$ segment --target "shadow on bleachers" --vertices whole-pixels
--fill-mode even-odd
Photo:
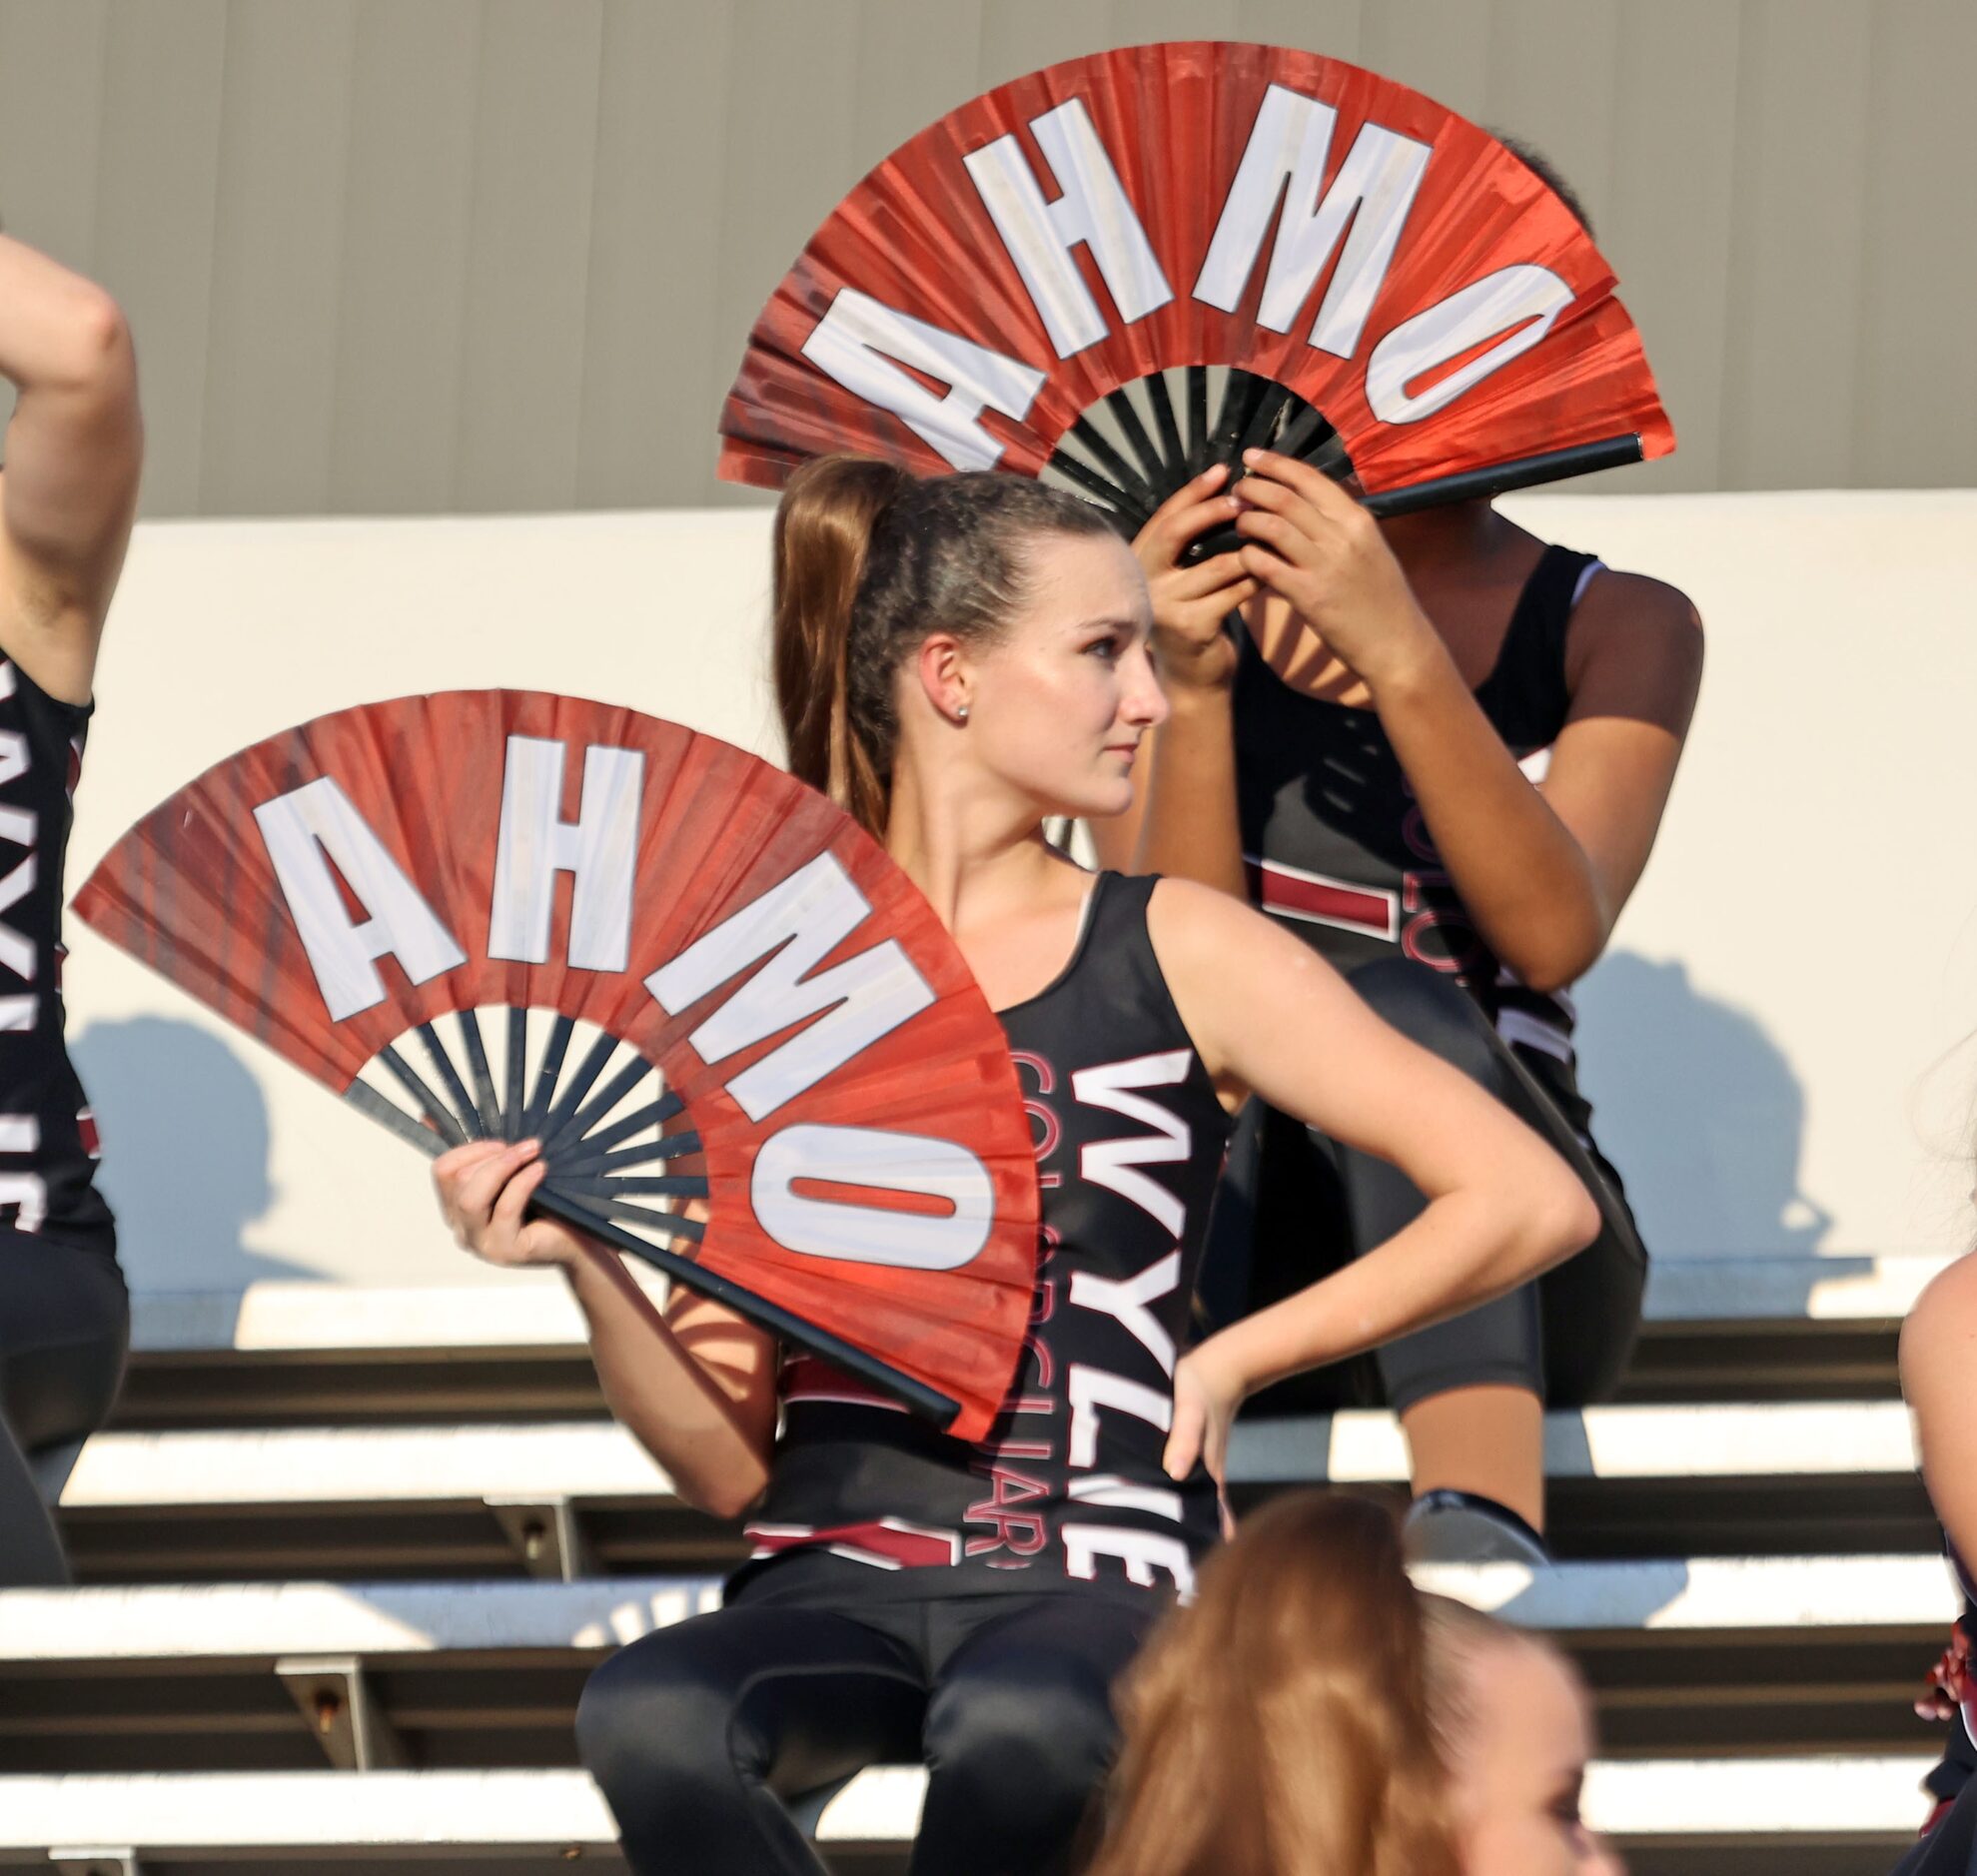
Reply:
[[[1783,1051],[1748,1013],[1693,988],[1682,962],[1659,962],[1625,951],[1608,954],[1575,994],[1581,1016],[1582,1070],[1600,1144],[1619,1167],[1649,1249],[1662,1256],[1816,1257],[1832,1224],[1826,1209],[1800,1188],[1800,1159],[1805,1113],[1804,1090]]]
[[[181,1290],[191,1269],[208,1289],[243,1286],[259,1279],[315,1275],[295,1263],[250,1249],[246,1235],[274,1202],[269,1172],[271,1124],[260,1088],[226,1041],[193,1024],[143,1015],[123,1021],[92,1023],[72,1040],[71,1052],[98,1120],[105,1150],[100,1182],[118,1216],[121,1260],[134,1290]]]

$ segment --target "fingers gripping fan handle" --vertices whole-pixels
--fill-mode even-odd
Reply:
[[[999,468],[1066,481],[1110,508],[1129,532],[1190,474],[1264,444],[1348,477],[1389,512],[1668,453],[1674,441],[1612,272],[1563,201],[1503,145],[1430,99],[1356,67],[1310,54],[1243,43],[1148,45],[1055,65],[981,96],[920,133],[867,176],[823,224],[759,316],[721,418],[723,475],[774,487],[805,458],[843,450],[884,456],[923,472]]]
[[[874,842],[820,795],[730,745],[621,708],[531,692],[481,691],[408,698],[332,714],[262,742],[209,770],[124,835],[80,892],[75,909],[97,931],[429,1153],[475,1138],[541,1139],[548,1172],[535,1203],[878,1384],[972,1439],[985,1433],[1013,1376],[1036,1278],[1037,1200],[1029,1128],[1002,1032],[939,920]]]

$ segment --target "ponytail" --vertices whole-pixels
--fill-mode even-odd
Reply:
[[[773,539],[774,582],[772,652],[774,687],[786,738],[789,772],[823,792],[875,836],[883,834],[887,795],[883,765],[858,728],[852,705],[853,620],[874,529],[885,510],[912,479],[906,472],[882,462],[834,456],[807,463],[793,474],[776,512]]]
[[[885,835],[898,724],[893,685],[901,665],[934,626],[976,645],[996,639],[1028,594],[1028,543],[1045,534],[1113,535],[1103,511],[1063,490],[1014,474],[975,471],[920,478],[884,462],[837,455],[807,462],[790,478],[777,511],[773,539],[772,671],[790,773],[826,794],[877,838]]]

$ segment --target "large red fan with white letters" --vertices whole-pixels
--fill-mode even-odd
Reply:
[[[996,467],[1064,481],[1110,509],[1129,533],[1187,476],[1263,444],[1348,478],[1383,513],[1498,490],[1668,453],[1674,440],[1612,271],[1563,201],[1503,144],[1421,94],[1341,61],[1262,45],[1199,42],[1150,45],[1065,62],[998,88],[935,122],[868,174],[820,228],[758,318],[721,418],[723,476],[776,487],[803,459],[842,450],[884,456],[925,473]]]
[[[537,692],[478,691],[406,698],[330,714],[235,754],[171,797],[120,840],[77,896],[76,912],[97,931],[429,1153],[474,1138],[541,1139],[549,1173],[534,1203],[879,1385],[971,1439],[983,1436],[1009,1385],[1027,1322],[1036,1269],[1038,1206],[1029,1126],[1002,1030],[934,912],[879,847],[825,798],[735,747],[629,710]]]

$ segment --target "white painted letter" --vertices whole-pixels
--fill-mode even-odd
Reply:
[[[1080,1103],[1117,1112],[1156,1130],[1158,1136],[1088,1144],[1081,1150],[1080,1173],[1087,1181],[1111,1189],[1149,1213],[1177,1240],[1183,1235],[1186,1215],[1182,1200],[1135,1168],[1142,1164],[1182,1163],[1190,1156],[1189,1126],[1155,1102],[1125,1091],[1133,1088],[1181,1083],[1186,1077],[1191,1052],[1180,1050],[1079,1070],[1072,1077],[1072,1094]]]
[[[1368,368],[1366,397],[1376,416],[1392,425],[1415,423],[1434,414],[1543,339],[1574,296],[1571,288],[1554,273],[1536,265],[1519,264],[1483,277],[1389,332],[1374,349]],[[1464,354],[1499,332],[1508,336],[1418,396],[1410,398],[1406,387],[1438,366]]]
[[[1067,358],[1108,336],[1106,321],[1080,274],[1071,250],[1085,243],[1123,321],[1130,324],[1172,301],[1173,295],[1143,228],[1081,100],[1074,99],[1031,121],[1030,127],[1062,190],[1056,202],[1048,203],[1013,133],[967,155],[963,160],[1060,358]]]
[[[17,731],[0,731],[0,787],[19,779],[29,771],[31,761],[25,736]],[[0,838],[25,846],[32,846],[37,839],[38,819],[32,810],[9,805],[0,807]],[[14,690],[12,665],[0,665],[6,681],[0,685],[0,697],[11,696]]]
[[[384,1000],[386,992],[374,960],[393,953],[411,982],[423,983],[466,962],[466,954],[332,777],[324,776],[253,810],[280,885],[333,1020],[341,1021]],[[352,924],[329,863],[331,859],[361,905],[372,915],[364,925]]]
[[[638,751],[597,746],[586,748],[579,816],[573,824],[559,818],[565,750],[562,742],[512,735],[508,736],[489,938],[489,957],[542,963],[548,957],[557,870],[573,875],[567,963],[578,970],[621,971],[627,967],[644,759]]]
[[[36,958],[34,946],[30,939],[7,924],[0,922],[0,964],[25,981],[33,982],[36,972]],[[8,911],[34,889],[37,876],[36,856],[31,850],[0,881],[0,912]]]
[[[1178,1491],[1143,1485],[1116,1474],[1087,1474],[1069,1478],[1067,1496],[1076,1501],[1097,1504],[1109,1508],[1138,1510],[1179,1522],[1183,1515],[1182,1497]]]
[[[18,1207],[13,1228],[24,1234],[37,1234],[45,1220],[47,1212],[47,1190],[45,1180],[33,1173],[0,1173],[0,1211],[10,1206]],[[39,1148],[39,1125],[37,1116],[31,1115],[0,1115],[0,1155],[30,1155]]]
[[[1089,1467],[1095,1463],[1099,1408],[1117,1408],[1149,1422],[1164,1431],[1171,1429],[1173,1407],[1171,1395],[1088,1365],[1072,1364],[1067,1379],[1067,1393],[1072,1411],[1069,1456],[1072,1466]]]
[[[986,1167],[966,1148],[945,1139],[870,1129],[795,1124],[764,1143],[751,1171],[750,1200],[763,1231],[785,1249],[808,1255],[913,1269],[952,1270],[970,1262],[986,1244],[994,1220],[994,1188]],[[945,1216],[800,1196],[791,1189],[798,1180],[945,1199],[954,1209]]]
[[[1132,1278],[1114,1280],[1084,1270],[1072,1274],[1068,1303],[1114,1317],[1149,1351],[1167,1374],[1173,1375],[1176,1351],[1173,1339],[1147,1305],[1173,1292],[1179,1281],[1180,1253],[1178,1248]]]
[[[1187,1544],[1178,1537],[1115,1526],[1066,1523],[1062,1528],[1068,1575],[1085,1581],[1096,1578],[1098,1558],[1109,1557],[1123,1561],[1128,1579],[1143,1587],[1155,1586],[1154,1569],[1166,1570],[1184,1596],[1191,1595],[1194,1587],[1192,1560]]]
[[[1286,333],[1296,321],[1351,223],[1351,232],[1309,338],[1314,347],[1344,358],[1353,355],[1382,285],[1426,168],[1432,148],[1369,122],[1363,126],[1329,190],[1320,195],[1337,112],[1320,102],[1272,85],[1264,100],[1194,290],[1196,300],[1232,312],[1242,300],[1281,194],[1285,200],[1258,313],[1261,326]]]
[[[1021,422],[1045,380],[1044,373],[893,309],[853,289],[844,288],[802,346],[803,355],[822,372],[861,399],[891,412],[957,469],[994,469],[1005,449],[978,421],[986,408]],[[907,365],[951,387],[945,398],[936,397],[898,365]]]
[[[726,1090],[752,1121],[760,1120],[933,1003],[935,995],[895,940],[888,939],[816,976],[804,976],[871,913],[869,905],[836,859],[825,851],[703,936],[645,980],[645,988],[668,1014],[684,1010],[773,951],[761,968],[688,1037],[702,1060],[711,1066],[819,1011],[829,1012],[733,1079]]]

